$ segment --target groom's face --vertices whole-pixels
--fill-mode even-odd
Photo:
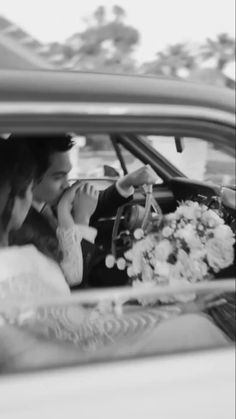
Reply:
[[[45,173],[41,181],[35,186],[33,194],[34,196],[34,200],[40,202],[46,202],[51,205],[56,205],[65,189],[68,187],[68,175],[71,169],[71,165],[69,156],[69,152],[54,152],[50,157],[50,165],[48,169]]]

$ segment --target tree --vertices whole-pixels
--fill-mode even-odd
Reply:
[[[215,68],[198,68],[190,72],[190,73],[188,77],[189,80],[198,82],[210,85],[225,86],[226,82],[224,75],[217,69]]]
[[[113,13],[117,22],[122,22],[125,17],[125,12],[123,8],[119,6],[115,5],[113,8]]]
[[[201,51],[201,57],[204,62],[210,59],[214,59],[216,62],[216,67],[219,71],[223,72],[223,71],[227,64],[235,60],[235,40],[231,36],[226,33],[221,33],[214,39],[207,38],[206,43],[202,46]]]
[[[133,52],[139,41],[139,32],[134,28],[124,23],[125,16],[125,12],[120,6],[113,6],[113,16],[112,20],[107,20],[105,8],[101,6],[94,11],[93,20],[88,23],[88,27],[83,31],[72,36],[66,43],[67,47],[71,48],[73,52],[69,65],[72,69],[118,72],[127,72],[135,70],[135,62],[132,56]]]
[[[106,16],[106,12],[104,6],[99,6],[94,13],[94,16],[96,20],[98,25],[102,26],[105,22]]]
[[[166,76],[177,77],[181,74],[181,70],[185,70],[189,73],[196,65],[196,58],[194,54],[190,50],[189,46],[184,43],[178,43],[173,45],[168,46],[165,50],[157,53],[157,57],[154,61],[144,64],[143,68],[144,72],[152,74],[162,75]]]

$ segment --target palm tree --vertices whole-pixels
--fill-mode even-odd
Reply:
[[[94,15],[94,17],[96,21],[97,24],[99,25],[103,25],[105,23],[106,15],[106,11],[104,7],[105,6],[100,6],[95,10]]]
[[[74,55],[70,61],[69,65],[75,69],[118,72],[133,72],[135,69],[135,62],[132,56],[133,51],[139,40],[139,32],[133,27],[124,23],[125,12],[120,6],[114,6],[113,11],[113,18],[110,20],[106,20],[105,8],[100,6],[93,15],[94,20],[84,31],[73,35],[67,42],[67,45],[73,49]]]
[[[215,59],[216,63],[216,68],[222,72],[228,63],[235,60],[235,39],[226,33],[221,33],[214,39],[207,38],[205,45],[203,45],[201,52],[202,61],[206,61],[210,59]]]
[[[117,5],[115,5],[112,10],[115,17],[115,20],[119,22],[123,21],[125,17],[125,12],[123,8]]]
[[[187,70],[188,72],[193,69],[196,65],[196,59],[194,54],[190,52],[190,49],[188,45],[184,43],[180,43],[168,46],[164,51],[157,53],[157,59],[149,63],[144,64],[143,68],[146,73],[157,74],[161,75],[174,77],[178,77],[180,70]]]

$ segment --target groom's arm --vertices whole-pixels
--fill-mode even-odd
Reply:
[[[114,215],[117,211],[118,207],[126,203],[131,200],[134,192],[134,187],[139,187],[145,185],[151,185],[155,184],[158,178],[156,173],[154,171],[149,165],[146,165],[133,172],[129,173],[118,180],[116,183],[100,193],[96,210],[91,218],[90,223],[92,225],[100,218]]]
[[[90,225],[94,225],[97,220],[102,217],[108,217],[116,214],[118,208],[132,199],[132,191],[126,195],[119,189],[119,185],[115,184],[108,187],[105,191],[100,192],[96,209],[90,220]]]

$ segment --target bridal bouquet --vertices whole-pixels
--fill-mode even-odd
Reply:
[[[124,258],[120,258],[116,261],[118,268],[122,269],[127,268],[127,273],[131,280],[133,286],[152,286],[156,284],[163,284],[174,285],[192,283],[211,279],[216,273],[232,264],[234,257],[234,235],[231,229],[217,213],[206,206],[192,201],[187,201],[180,204],[176,211],[164,216],[160,224],[156,225],[152,223],[150,228],[146,232],[138,228],[134,233],[131,248],[124,253]]]

